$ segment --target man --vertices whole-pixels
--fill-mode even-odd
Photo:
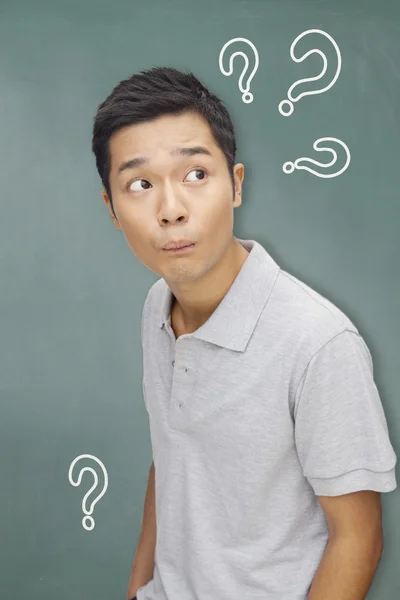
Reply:
[[[153,456],[145,502],[142,528],[126,597],[141,600],[301,600],[361,600],[366,595],[383,551],[380,493],[396,489],[395,466],[397,459],[390,442],[386,420],[375,383],[370,352],[354,324],[337,306],[279,267],[259,242],[233,237],[233,209],[241,206],[244,165],[235,161],[236,148],[234,130],[228,111],[193,75],[170,68],[153,68],[120,82],[98,109],[94,123],[93,150],[104,189],[102,195],[114,223],[138,259],[160,277],[150,289],[142,312],[143,394],[149,417]]]

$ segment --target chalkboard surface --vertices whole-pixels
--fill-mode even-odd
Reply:
[[[242,205],[235,213],[235,236],[260,241],[283,268],[334,302],[353,320],[369,347],[394,449],[400,453],[399,275],[400,7],[398,0],[374,2],[370,0],[224,0],[70,1],[2,2],[0,24],[0,106],[2,206],[0,222],[1,288],[0,548],[1,597],[10,600],[100,600],[124,598],[140,529],[148,472],[152,458],[148,420],[142,397],[141,311],[148,289],[159,278],[134,259],[120,231],[114,228],[101,197],[101,184],[90,149],[94,112],[117,82],[144,68],[167,65],[191,70],[227,104],[237,131],[237,161],[246,165]],[[398,492],[382,494],[385,550],[368,597],[372,600],[392,600],[399,596],[400,506]],[[299,63],[289,54],[293,41],[307,31],[296,43],[295,58],[319,48]],[[229,58],[235,51],[248,55],[248,68],[238,84],[247,62],[241,53],[236,56],[229,76]],[[246,91],[256,55],[249,41],[256,47],[259,63]],[[225,43],[239,38],[226,47],[222,63],[218,60]],[[94,481],[98,478],[96,489],[83,502]],[[328,168],[303,159],[332,164]]]

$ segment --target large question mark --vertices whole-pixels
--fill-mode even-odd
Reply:
[[[85,495],[82,501],[82,510],[85,514],[82,520],[82,525],[87,531],[91,531],[95,526],[95,522],[92,516],[95,505],[106,492],[108,485],[108,475],[104,465],[97,457],[89,454],[83,454],[76,457],[72,462],[69,468],[68,477],[71,484],[76,487],[81,484],[83,473],[86,471],[92,472],[94,479],[94,484]],[[95,498],[92,502],[89,509],[86,508],[86,502],[91,492],[95,490],[98,484],[98,476],[96,472],[93,468],[89,467],[82,468],[79,472],[77,481],[74,481],[72,474],[74,468],[77,462],[83,459],[88,459],[86,458],[96,461],[100,466],[104,475],[104,483],[103,490]]]
[[[245,38],[237,37],[239,38],[234,38],[225,43],[219,54],[219,67],[222,73],[226,76],[232,75],[233,71],[233,61],[235,57],[239,55],[243,57],[245,61],[245,65],[240,76],[238,84],[242,94],[242,99],[244,103],[251,103],[253,100],[253,95],[250,91],[250,84],[253,77],[258,68],[259,60],[258,52],[255,46],[252,42]],[[243,87],[243,79],[249,67],[249,60],[247,56],[244,52],[238,51],[232,54],[229,59],[229,71],[225,71],[223,64],[223,55],[228,46],[237,42],[244,42],[250,45],[253,51],[255,59],[255,65],[247,80],[246,88]]]
[[[289,161],[283,165],[283,171],[287,174],[293,173],[295,169],[300,170],[305,170],[321,178],[332,178],[338,176],[346,170],[350,162],[351,158],[350,152],[348,146],[342,141],[333,137],[323,137],[325,138],[320,138],[314,142],[313,147],[317,152],[324,151],[330,152],[333,157],[332,161],[328,163],[321,163],[310,158],[304,157],[297,159],[293,162]],[[337,172],[330,174],[324,174],[316,171],[307,166],[300,165],[300,161],[313,164],[323,168],[331,167],[337,162],[337,153],[332,148],[324,146],[319,147],[319,143],[324,141],[333,141],[339,143],[344,149],[346,153],[346,162],[342,169]]]
[[[338,79],[340,72],[342,63],[341,54],[338,46],[334,39],[330,35],[323,31],[318,29],[311,29],[300,34],[293,42],[290,48],[290,55],[293,61],[300,63],[313,53],[317,53],[322,57],[324,65],[322,71],[318,76],[309,78],[302,79],[294,83],[289,89],[287,93],[289,100],[284,100],[279,103],[279,112],[284,116],[290,116],[294,110],[294,103],[304,96],[323,93],[332,87]],[[331,82],[324,89],[307,91],[300,94],[295,98],[291,95],[294,88],[305,82],[317,81],[325,75],[327,68],[327,59],[324,53],[318,49],[311,50],[299,58],[296,58],[294,54],[294,49],[298,41],[303,37],[312,33],[318,33],[328,38],[332,43],[336,51],[338,63],[335,75]],[[285,105],[289,107],[287,111],[282,110]]]

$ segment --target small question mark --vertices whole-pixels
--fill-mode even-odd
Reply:
[[[311,29],[300,34],[293,42],[290,48],[290,56],[295,62],[300,63],[313,53],[317,53],[322,57],[324,65],[322,71],[318,76],[309,78],[302,79],[294,83],[289,89],[287,93],[289,100],[284,100],[279,103],[279,112],[284,116],[290,116],[294,110],[294,103],[304,96],[323,93],[332,87],[338,79],[340,72],[342,63],[341,54],[338,46],[334,39],[330,35],[323,31],[318,29]],[[337,54],[338,63],[335,75],[331,82],[324,89],[307,91],[300,94],[295,98],[291,95],[294,88],[305,82],[317,81],[325,75],[327,68],[327,59],[324,53],[318,49],[311,50],[299,58],[296,58],[294,54],[294,49],[298,41],[303,37],[312,33],[318,33],[326,37],[332,42]],[[288,106],[288,109],[284,110],[283,106]]]
[[[253,100],[253,95],[250,91],[250,84],[253,77],[259,66],[259,59],[258,52],[255,46],[252,42],[245,38],[237,37],[239,38],[234,38],[225,43],[219,54],[219,68],[224,75],[229,76],[233,74],[233,59],[238,55],[242,56],[245,61],[245,65],[240,76],[238,84],[242,94],[242,99],[244,103],[251,103]],[[226,71],[223,66],[223,55],[228,46],[236,42],[244,42],[250,45],[253,51],[255,59],[255,65],[250,75],[247,80],[247,84],[245,88],[243,88],[243,79],[249,67],[249,60],[247,56],[244,52],[238,51],[231,55],[229,59],[229,71]]]
[[[321,178],[332,178],[338,176],[346,170],[351,160],[350,152],[348,146],[342,141],[333,137],[323,137],[325,138],[320,138],[314,142],[313,147],[317,152],[323,151],[327,151],[331,153],[333,157],[332,161],[325,164],[306,157],[304,157],[297,159],[293,162],[289,161],[283,165],[283,171],[287,174],[293,173],[295,169],[300,170],[305,170]],[[330,174],[323,174],[316,171],[307,166],[300,165],[300,161],[311,163],[320,167],[325,168],[333,166],[337,160],[337,154],[331,147],[319,147],[319,143],[325,141],[331,141],[339,143],[344,149],[346,153],[346,162],[343,168],[337,172]]]
[[[82,501],[82,510],[85,514],[82,520],[82,525],[87,531],[91,531],[95,526],[95,522],[92,516],[95,505],[106,492],[108,485],[108,475],[104,465],[97,457],[89,454],[83,454],[76,457],[72,462],[69,468],[68,477],[71,484],[75,487],[81,484],[83,473],[86,471],[92,472],[94,479],[94,484],[85,495]],[[86,508],[86,502],[91,492],[95,490],[98,484],[98,476],[96,472],[93,468],[89,467],[82,468],[79,472],[77,481],[73,480],[72,473],[76,463],[83,459],[92,459],[100,465],[104,475],[104,483],[103,490],[95,498],[92,502],[89,509]]]

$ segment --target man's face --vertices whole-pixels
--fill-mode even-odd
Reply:
[[[152,121],[125,127],[114,133],[110,140],[111,166],[109,178],[115,214],[118,220],[114,225],[122,230],[129,246],[138,259],[152,271],[165,279],[167,283],[176,283],[198,279],[218,262],[231,242],[233,229],[233,209],[241,204],[241,186],[245,168],[239,163],[234,166],[235,191],[234,190],[224,155],[213,139],[208,123],[199,113],[186,113],[178,116],[164,115]],[[195,247],[188,254],[170,253],[162,249],[166,242],[186,238],[195,242]],[[170,154],[173,149],[202,147],[210,154],[196,153],[192,155]],[[123,164],[139,157],[148,158],[148,163],[122,169]],[[106,191],[101,191],[112,217],[111,208]]]

